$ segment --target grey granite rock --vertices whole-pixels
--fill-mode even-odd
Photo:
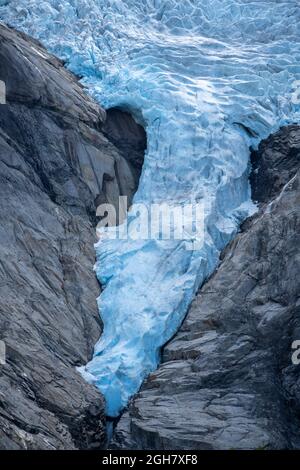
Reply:
[[[63,63],[47,53],[39,43],[5,26],[0,24],[0,79],[6,83],[7,104],[0,106],[0,339],[6,343],[6,365],[0,365],[0,449],[65,449],[102,447],[105,439],[104,402],[99,392],[84,381],[76,370],[76,366],[86,363],[91,357],[93,347],[101,332],[101,324],[96,304],[100,289],[93,272],[96,213],[96,206],[102,202],[117,203],[119,195],[126,195],[131,199],[136,189],[140,170],[127,159],[123,149],[114,144],[109,129],[104,132],[106,112],[90,99],[76,78],[63,68]],[[132,151],[142,162],[146,140],[144,131],[139,128],[139,151],[133,138]],[[130,116],[126,115],[127,126],[135,128]],[[127,151],[130,155],[130,135],[127,142]]]
[[[251,180],[254,199],[260,203],[260,211],[244,223],[241,232],[224,252],[220,266],[198,293],[178,334],[164,347],[161,366],[147,380],[119,422],[111,447],[153,449],[267,449],[300,448],[300,367],[292,363],[292,342],[300,339],[300,161],[300,127],[290,126],[281,130],[262,143],[252,158],[254,166]]]

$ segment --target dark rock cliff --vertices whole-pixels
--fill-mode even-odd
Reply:
[[[259,449],[300,448],[300,366],[292,363],[292,342],[300,339],[300,130],[297,125],[282,129],[261,144],[258,150],[252,154],[253,171],[251,177],[253,197],[260,204],[260,211],[245,223],[240,233],[224,252],[220,266],[199,292],[178,334],[164,348],[161,367],[148,378],[118,425],[113,446],[124,448],[129,447],[148,449]]]
[[[128,115],[117,112],[119,119],[123,119],[127,126],[121,135],[114,134],[114,115],[105,123],[106,113],[87,96],[76,78],[65,70],[61,62],[46,52],[39,43],[0,24],[0,79],[6,83],[7,104],[0,106],[0,339],[6,343],[6,365],[0,365],[0,449],[64,449],[100,447],[105,438],[104,402],[99,392],[83,380],[75,368],[90,360],[93,346],[102,332],[96,302],[100,289],[93,272],[96,214],[96,206],[102,202],[117,204],[119,195],[127,195],[130,202],[137,186],[146,143],[145,131]],[[135,154],[134,163],[127,157]]]

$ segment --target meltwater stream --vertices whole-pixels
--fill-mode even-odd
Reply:
[[[136,118],[147,127],[148,147],[138,191],[134,203],[168,202],[175,204],[204,200],[208,202],[205,219],[205,236],[203,244],[194,252],[186,241],[148,240],[137,241],[103,240],[97,244],[97,276],[105,288],[99,299],[99,310],[104,323],[104,333],[96,345],[93,360],[80,370],[88,380],[94,382],[106,397],[108,416],[116,416],[139,387],[146,376],[158,366],[160,348],[177,330],[197,289],[216,266],[220,251],[236,232],[241,221],[253,210],[248,183],[249,148],[284,123],[299,122],[299,106],[295,88],[300,77],[300,4],[297,0],[0,0],[0,16],[2,20],[19,28],[39,39],[52,51],[66,61],[69,68],[80,75],[94,97],[106,108],[115,106],[131,111]],[[129,230],[135,220],[134,205],[128,218]]]

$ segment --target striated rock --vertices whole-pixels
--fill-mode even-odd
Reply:
[[[260,203],[261,210],[245,223],[241,232],[224,252],[220,266],[199,292],[178,334],[164,348],[161,366],[145,383],[119,422],[112,447],[125,448],[162,449],[276,449],[300,447],[300,367],[292,363],[292,342],[300,339],[300,250],[300,127],[290,126],[281,130],[262,143],[252,157],[254,169],[251,179],[254,199]]]
[[[91,358],[93,347],[102,331],[96,301],[100,288],[93,273],[96,214],[96,206],[102,202],[117,203],[119,195],[128,195],[130,202],[137,186],[140,169],[133,165],[124,150],[113,143],[109,129],[104,132],[106,113],[88,97],[76,78],[63,68],[63,63],[47,53],[39,43],[7,27],[0,25],[0,79],[6,83],[7,104],[0,106],[0,338],[6,345],[6,365],[0,365],[0,449],[58,449],[95,448],[103,445],[105,438],[105,420],[103,399],[98,391],[83,380],[75,367],[86,363]],[[135,140],[131,151],[139,154],[139,162],[143,159],[144,148],[142,143],[137,151]],[[145,135],[140,128],[138,139],[146,141]],[[131,116],[125,115],[129,126],[133,127]],[[130,135],[127,142],[127,153],[130,154]]]
[[[252,171],[250,179],[252,190],[252,197],[254,201],[258,201],[260,204],[268,202],[279,194],[283,187],[295,174],[296,169],[300,167],[300,138],[299,127],[296,125],[291,125],[285,133],[285,131],[279,132],[271,136],[260,144],[258,151],[253,151],[251,155]]]

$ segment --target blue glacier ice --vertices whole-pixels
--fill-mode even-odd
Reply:
[[[298,0],[0,0],[0,18],[39,39],[53,52],[65,60],[69,69],[81,76],[90,93],[106,108],[117,106],[131,111],[137,121],[146,125],[148,146],[135,204],[167,201],[178,204],[200,200],[211,201],[205,216],[205,238],[199,250],[190,250],[185,241],[167,240],[119,240],[103,239],[96,245],[97,261],[95,268],[98,277],[105,288],[98,301],[100,313],[104,323],[104,333],[96,345],[93,359],[80,370],[87,380],[97,385],[106,398],[108,415],[116,416],[140,386],[144,378],[157,367],[161,347],[177,330],[197,289],[217,265],[220,251],[237,232],[240,222],[255,209],[251,201],[248,181],[249,161],[249,148],[285,123],[299,122],[300,114],[295,81],[300,79],[300,5]],[[134,221],[134,205],[127,221],[128,226]]]

